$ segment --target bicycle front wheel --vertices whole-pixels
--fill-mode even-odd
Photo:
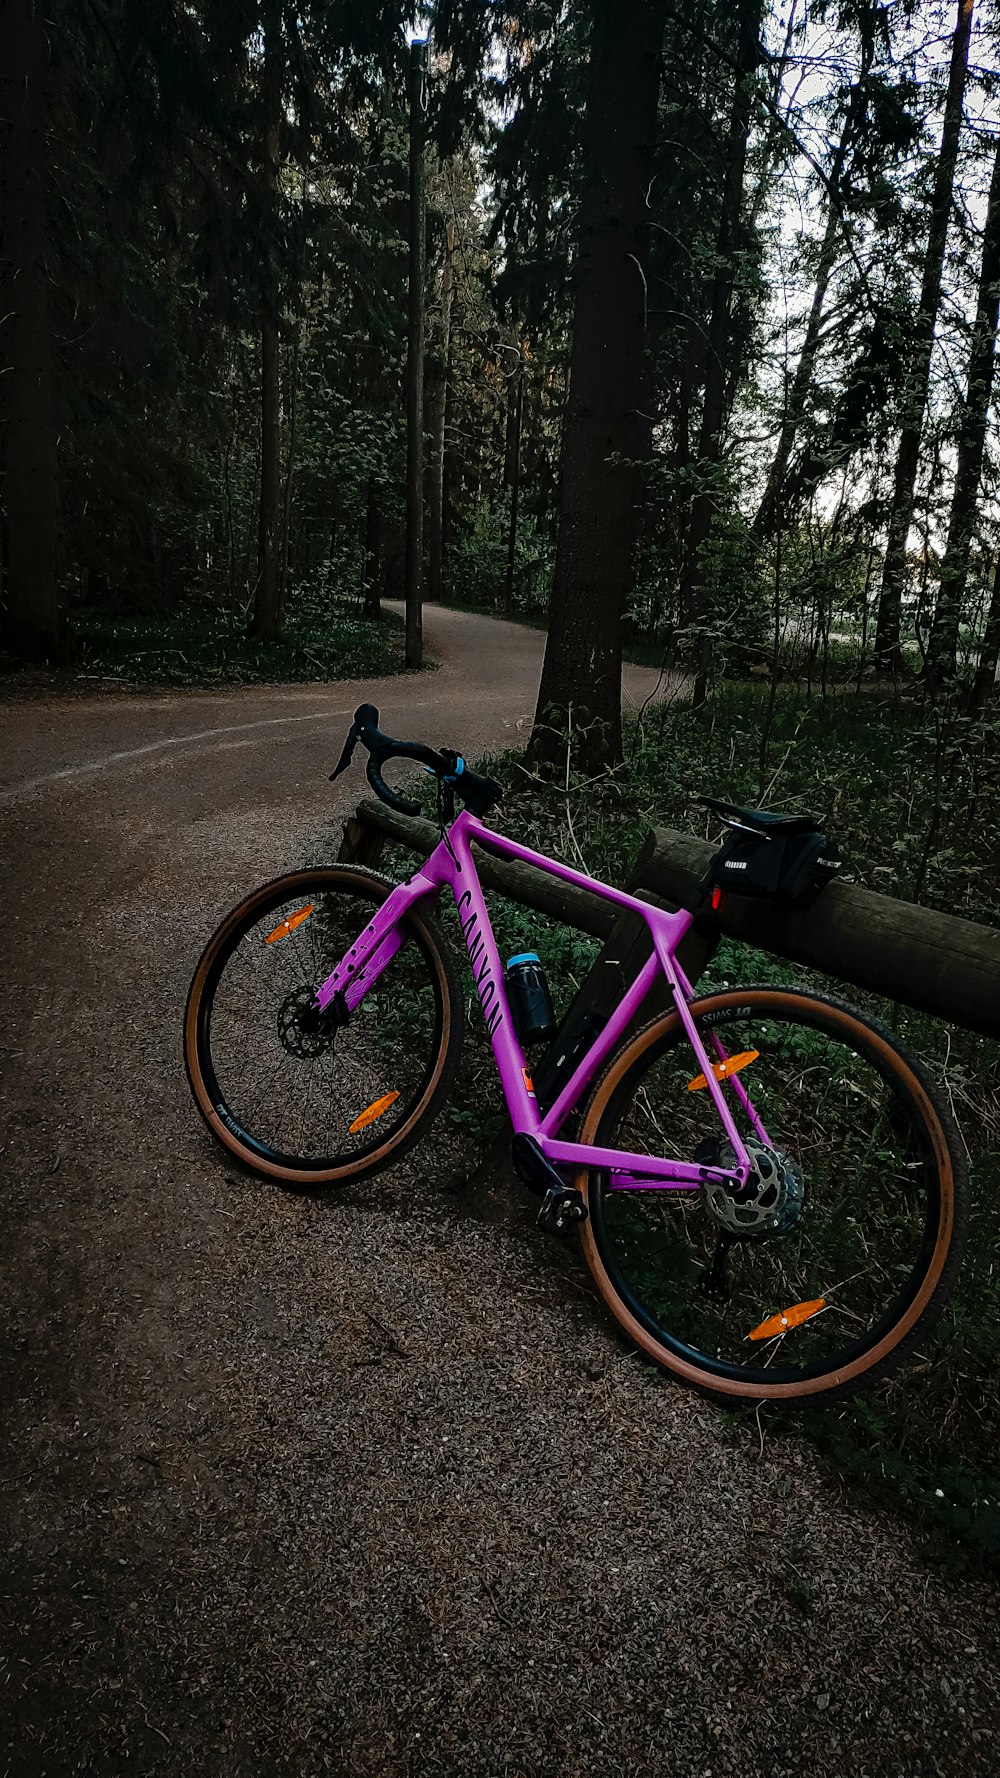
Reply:
[[[209,941],[192,980],[185,1021],[185,1061],[195,1101],[215,1137],[253,1169],[291,1185],[316,1187],[372,1173],[394,1163],[416,1142],[440,1107],[455,1077],[461,1042],[461,998],[454,963],[432,920],[415,908],[402,923],[404,942],[342,1027],[315,1015],[315,991],[345,955],[394,885],[360,866],[336,866],[293,874],[263,886],[232,912]]]
[[[796,1404],[850,1394],[896,1367],[944,1307],[960,1262],[967,1217],[964,1174],[955,1127],[928,1075],[885,1029],[836,1001],[791,989],[754,987],[718,993],[692,1003],[691,1011],[714,1066],[730,1059],[727,1100],[756,1167],[747,1189],[739,1195],[707,1180],[694,1192],[628,1186],[604,1171],[581,1175],[591,1214],[581,1233],[585,1254],[600,1291],[632,1342],[676,1378],[725,1399]],[[581,1141],[725,1168],[735,1159],[676,1012],[654,1022],[625,1046],[597,1085],[586,1112]],[[740,1082],[760,1123],[756,1125],[736,1094]]]

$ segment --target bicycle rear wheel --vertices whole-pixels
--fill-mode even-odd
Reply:
[[[767,1133],[762,1141],[730,1086],[725,1090],[741,1135],[755,1141],[756,1173],[742,1199],[707,1182],[693,1191],[619,1187],[605,1171],[580,1175],[591,1213],[582,1230],[583,1249],[600,1291],[632,1342],[678,1379],[724,1399],[795,1404],[849,1394],[896,1367],[942,1311],[960,1262],[968,1214],[958,1134],[928,1075],[885,1029],[839,1002],[789,989],[753,987],[718,993],[693,1003],[691,1011],[711,1057],[739,1059],[738,1074]],[[734,1158],[707,1090],[691,1087],[699,1070],[676,1012],[646,1027],[614,1058],[587,1105],[582,1142],[727,1167]]]
[[[373,1173],[399,1160],[427,1128],[452,1086],[461,1048],[461,995],[451,955],[427,914],[416,908],[403,921],[404,942],[342,1027],[316,1016],[314,995],[394,887],[388,880],[358,866],[336,866],[298,873],[262,886],[227,917],[206,946],[192,981],[185,1019],[185,1060],[195,1102],[216,1138],[251,1168],[291,1185],[315,1187]]]

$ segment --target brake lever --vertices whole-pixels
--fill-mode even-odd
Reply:
[[[351,726],[338,764],[334,771],[329,775],[329,781],[334,781],[344,772],[348,769],[352,761],[357,742],[359,738],[356,725]]]
[[[379,711],[374,705],[364,704],[357,708],[353,724],[350,729],[337,767],[329,776],[329,781],[333,781],[350,767],[358,740],[363,738],[363,731],[370,728],[378,732]]]
[[[364,704],[358,707],[339,762],[334,772],[329,775],[331,783],[350,767],[358,741],[369,751],[365,775],[378,798],[400,813],[409,816],[419,815],[421,807],[419,803],[392,789],[383,778],[381,768],[386,759],[397,756],[415,757],[413,748],[382,734],[379,728],[379,710],[371,704]]]

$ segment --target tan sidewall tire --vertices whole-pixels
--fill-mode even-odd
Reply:
[[[623,1301],[610,1276],[594,1236],[593,1223],[589,1218],[580,1229],[583,1252],[600,1294],[627,1335],[642,1352],[681,1381],[715,1397],[733,1400],[797,1403],[816,1395],[849,1394],[873,1371],[887,1372],[908,1348],[941,1283],[956,1232],[956,1202],[959,1198],[953,1153],[939,1111],[918,1074],[878,1027],[824,996],[757,988],[726,991],[694,1001],[690,1009],[695,1016],[766,1000],[772,1008],[801,1015],[806,1004],[818,1005],[829,1020],[840,1024],[846,1034],[889,1062],[923,1114],[940,1172],[941,1216],[932,1259],[919,1291],[888,1335],[877,1345],[840,1371],[796,1382],[774,1385],[753,1384],[713,1376],[664,1348]],[[681,1024],[677,1013],[665,1015],[644,1028],[614,1059],[588,1102],[579,1141],[592,1144],[608,1101],[630,1067],[654,1044]],[[581,1169],[576,1178],[577,1186],[589,1197],[590,1172]]]
[[[225,918],[208,943],[198,963],[188,995],[184,1027],[184,1051],[187,1074],[199,1112],[218,1141],[253,1171],[293,1186],[314,1187],[361,1178],[395,1163],[416,1140],[444,1097],[454,1077],[461,1040],[461,1020],[457,1017],[456,976],[450,956],[434,924],[417,908],[407,918],[425,941],[440,989],[442,1005],[441,1037],[435,1064],[421,1097],[410,1116],[394,1131],[384,1147],[357,1161],[326,1171],[292,1169],[270,1163],[245,1147],[220,1118],[205,1084],[198,1054],[198,1020],[205,983],[219,953],[239,926],[278,897],[291,899],[327,888],[354,883],[359,887],[359,905],[380,906],[395,886],[391,881],[365,868],[344,865],[294,873],[261,886]]]

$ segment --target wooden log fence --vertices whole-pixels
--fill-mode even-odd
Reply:
[[[599,938],[606,938],[615,923],[616,909],[594,896],[545,876],[529,866],[513,861],[494,859],[477,848],[477,868],[483,886]],[[377,801],[364,801],[346,824],[339,859],[375,865],[386,843],[395,843],[426,857],[441,841],[438,826],[428,819],[401,815]]]
[[[987,1037],[1000,1039],[1000,930],[871,891],[845,881],[834,881],[809,908],[793,908],[730,895],[719,917],[720,931],[757,948],[810,967]],[[716,847],[691,835],[660,828],[651,830],[635,864],[635,879],[664,897],[686,905]]]
[[[839,880],[829,885],[810,908],[795,908],[732,895],[714,919],[720,933],[996,1040],[1000,1037],[1000,930],[885,896]],[[583,1004],[605,1015],[637,972],[649,949],[642,921],[622,914],[586,891],[547,878],[530,866],[491,858],[478,849],[477,864],[484,886],[605,941],[602,951],[567,1016],[567,1022]],[[657,827],[648,834],[626,887],[634,894],[668,907],[693,906],[708,862],[717,847],[690,834]],[[439,832],[433,821],[402,817],[374,801],[365,801],[346,824],[340,858],[375,864],[387,841],[426,856],[438,842]],[[713,947],[693,932],[682,957],[691,980],[698,978]]]

